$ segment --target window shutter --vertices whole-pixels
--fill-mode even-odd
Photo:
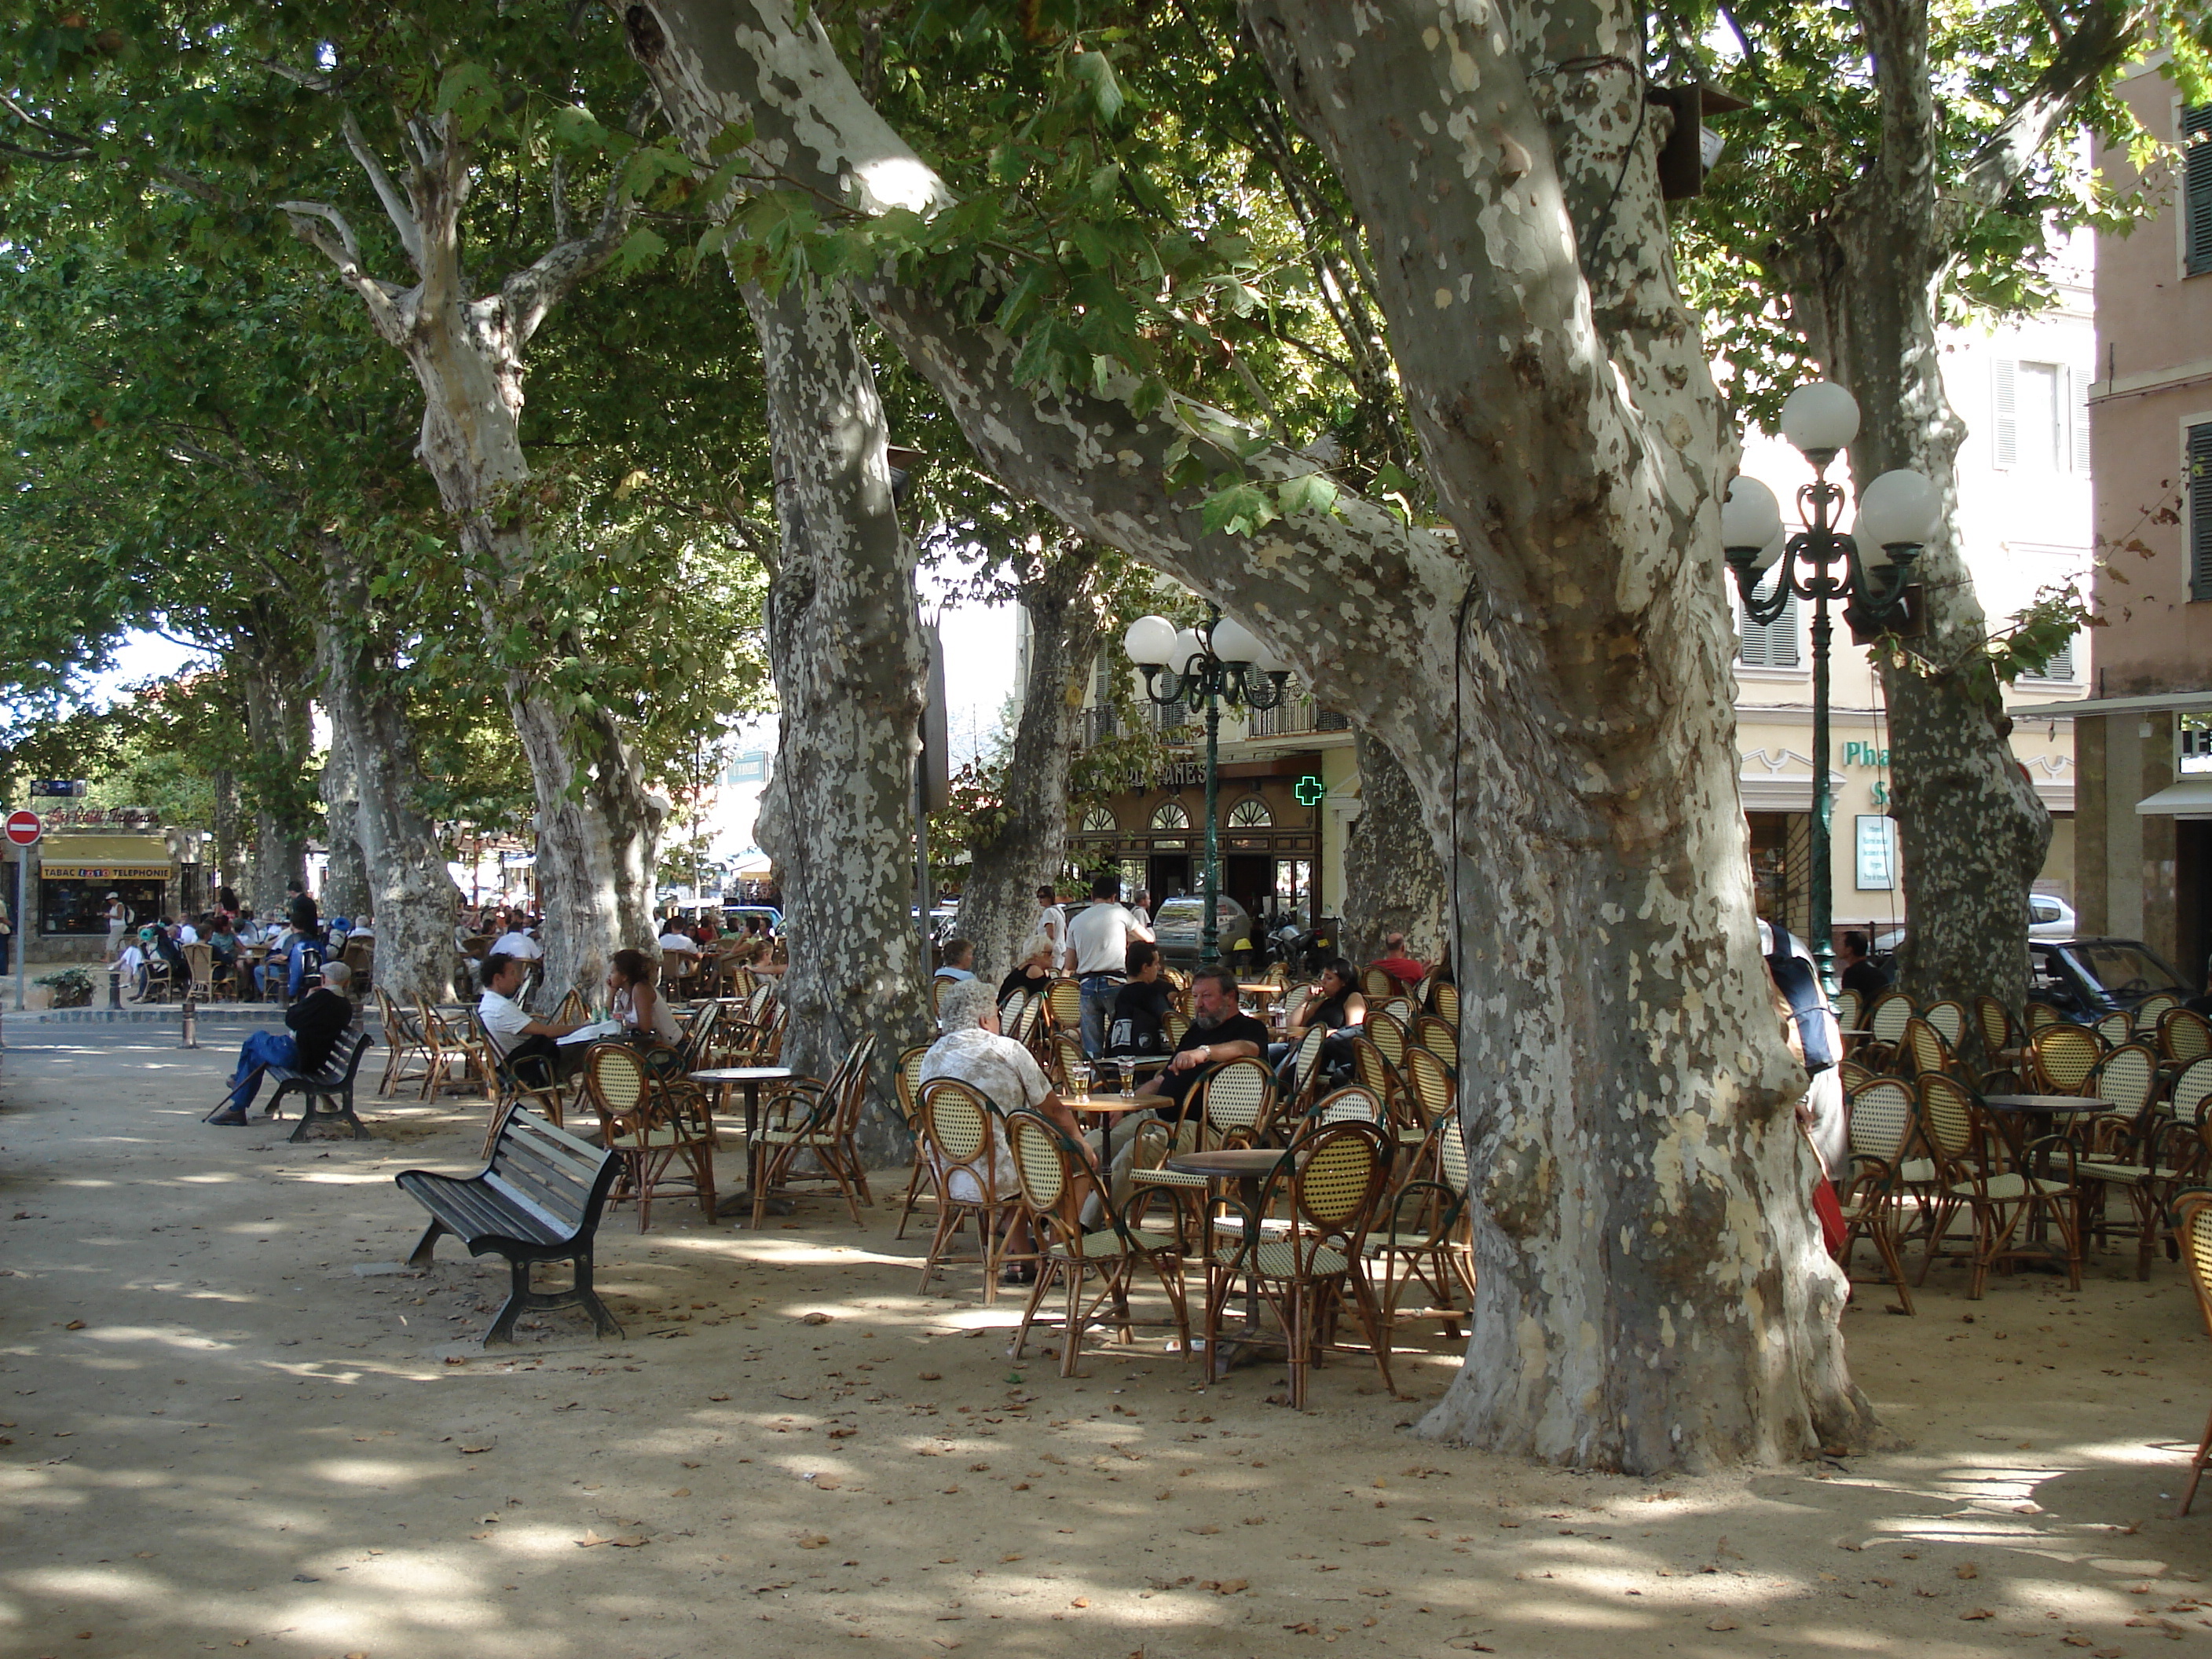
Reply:
[[[1771,623],[1759,624],[1739,610],[1739,661],[1747,667],[1793,668],[1799,665],[1798,635],[1798,599],[1793,592],[1787,599],[1780,614]],[[1758,595],[1763,599],[1771,594],[1777,573],[1770,572]]]
[[[2212,271],[2212,104],[2185,107],[2182,113],[2180,141],[2185,147],[2182,198],[2185,271],[2191,276]]]
[[[2191,598],[2196,600],[2212,600],[2212,422],[2188,428],[2186,472],[2188,482],[2187,521]]]
[[[2091,433],[2089,388],[2094,378],[2094,369],[2077,368],[2071,371],[2072,410],[2072,467],[2075,472],[2087,473],[2091,469]]]
[[[1994,420],[1993,465],[2001,470],[2011,470],[2018,465],[2018,440],[2016,414],[2016,392],[2017,362],[2008,358],[1999,358],[1993,362],[1993,404]]]
[[[2074,641],[2070,639],[2050,659],[2041,672],[2023,674],[2023,678],[2030,681],[2073,683],[2076,678],[2074,657]]]

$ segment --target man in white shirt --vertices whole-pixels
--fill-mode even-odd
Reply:
[[[526,966],[521,959],[495,951],[487,957],[484,966],[484,987],[477,1012],[488,1036],[520,1079],[538,1087],[558,1078],[563,1053],[557,1040],[579,1029],[577,1024],[541,1021],[532,1015],[514,1000],[521,989]]]
[[[176,941],[180,946],[194,945],[200,942],[200,936],[195,926],[188,920],[179,920],[175,937]]]
[[[374,937],[372,918],[365,914],[355,922],[348,934],[349,939],[371,940]]]
[[[525,961],[541,960],[544,955],[543,948],[536,939],[523,931],[518,917],[510,927],[508,931],[495,941],[487,955],[504,955]]]
[[[1035,892],[1041,908],[1030,933],[1049,938],[1053,942],[1055,952],[1051,964],[1056,972],[1073,965],[1073,957],[1069,951],[1068,926],[1064,908],[1058,902],[1054,888],[1041,884]]]
[[[1068,927],[1068,941],[1080,988],[1082,1043],[1086,1057],[1095,1059],[1103,1049],[1115,1000],[1126,978],[1127,945],[1133,940],[1153,941],[1153,929],[1119,902],[1121,885],[1118,877],[1103,873],[1091,883],[1092,901]]]

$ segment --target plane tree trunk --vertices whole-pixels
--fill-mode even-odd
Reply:
[[[789,1015],[785,1063],[821,1076],[863,1035],[878,1036],[875,1086],[863,1127],[863,1150],[886,1161],[902,1147],[890,1076],[902,1048],[932,1036],[924,988],[930,968],[913,912],[916,769],[927,664],[915,588],[915,549],[899,525],[890,492],[885,419],[871,366],[859,350],[844,293],[800,281],[772,295],[749,286],[744,295],[761,343],[781,532],[767,608],[768,648],[781,709],[779,757],[763,799],[757,835],[779,872],[790,961],[781,988]]]
[[[540,501],[520,435],[526,347],[549,310],[614,256],[635,211],[619,185],[611,188],[590,229],[559,239],[544,255],[485,294],[471,292],[463,248],[462,215],[475,175],[475,157],[448,115],[411,121],[416,140],[401,192],[349,118],[348,146],[374,185],[418,280],[409,289],[378,280],[363,267],[360,242],[341,213],[325,204],[284,203],[296,234],[323,252],[365,306],[380,336],[404,356],[425,397],[419,453],[458,529],[489,653],[504,669],[509,711],[532,772],[538,803],[537,870],[545,915],[545,973],[540,995],[556,997],[571,986],[597,994],[612,951],[655,938],[653,898],[659,830],[668,804],[647,790],[640,758],[620,720],[600,701],[559,682],[556,665],[582,660],[580,647],[551,617],[539,584],[556,579],[540,560],[534,526]]]
[[[1445,876],[1428,829],[1419,792],[1400,763],[1379,741],[1363,732],[1355,733],[1355,752],[1361,785],[1361,810],[1347,839],[1345,852],[1346,882],[1340,949],[1356,964],[1364,965],[1383,955],[1383,940],[1394,932],[1406,934],[1407,954],[1418,962],[1434,963],[1443,958],[1448,896]]]
[[[1041,884],[1057,887],[1066,860],[1072,764],[1083,715],[1082,694],[1100,645],[1100,623],[1093,588],[1099,550],[1095,544],[1073,541],[1015,589],[1029,624],[1029,658],[1018,715],[1000,784],[999,802],[971,842],[972,860],[962,890],[958,931],[976,945],[975,972],[994,982],[1016,966],[1038,909],[1035,892]]]
[[[1574,0],[1520,32],[1403,1],[1279,3],[1248,5],[1248,21],[1286,100],[1328,155],[1383,264],[1379,294],[1438,497],[1462,534],[1456,550],[1352,496],[1339,517],[1299,511],[1252,536],[1206,530],[1198,491],[1170,494],[1163,481],[1178,422],[1073,390],[1059,398],[1017,372],[1018,343],[963,319],[989,314],[993,271],[921,294],[881,276],[857,287],[872,316],[945,398],[986,466],[1077,529],[1164,569],[1255,626],[1403,763],[1440,855],[1458,860],[1463,902],[1452,929],[1464,994],[1462,1123],[1472,1144],[1478,1287],[1468,1364],[1423,1431],[1551,1462],[1644,1471],[1783,1459],[1861,1437],[1869,1417],[1845,1370],[1837,1323],[1844,1292],[1807,1200],[1812,1170],[1790,1108],[1803,1083],[1781,1044],[1758,956],[1735,758],[1717,499],[1734,459],[1697,333],[1675,294],[1655,172],[1638,76],[1558,76],[1557,64],[1634,58],[1642,16],[1620,0]],[[944,186],[862,100],[818,28],[772,0],[658,0],[632,12],[631,37],[687,130],[749,124],[783,178],[865,211],[942,205]],[[1254,442],[1247,473],[1263,485],[1310,472],[1310,460]]]
[[[290,614],[271,603],[257,603],[239,641],[250,752],[240,768],[242,792],[252,810],[246,902],[262,918],[283,916],[289,884],[305,884],[307,847],[313,827],[312,793],[305,772],[311,749],[311,648]]]

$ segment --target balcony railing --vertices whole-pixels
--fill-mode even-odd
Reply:
[[[1344,714],[1320,705],[1293,681],[1282,702],[1273,708],[1253,710],[1249,713],[1247,732],[1251,738],[1346,731],[1349,722]]]

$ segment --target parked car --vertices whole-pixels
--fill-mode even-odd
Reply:
[[[2079,924],[2075,910],[2067,902],[2054,896],[2037,893],[2029,895],[2030,939],[2072,939]],[[1869,955],[1886,966],[1893,966],[1892,960],[1908,931],[1904,926],[1880,929],[1872,935]]]
[[[2130,1010],[2150,996],[2164,992],[2187,1000],[2197,993],[2141,941],[2108,938],[2032,940],[2029,996],[2051,1005],[2069,1021],[2086,1024],[2118,1010]]]
[[[1202,895],[1183,895],[1166,900],[1158,907],[1152,924],[1164,961],[1180,969],[1194,968],[1200,962],[1205,908]],[[1237,902],[1224,893],[1218,897],[1217,921],[1218,950],[1223,962],[1236,966],[1249,959],[1258,942],[1251,917]]]

